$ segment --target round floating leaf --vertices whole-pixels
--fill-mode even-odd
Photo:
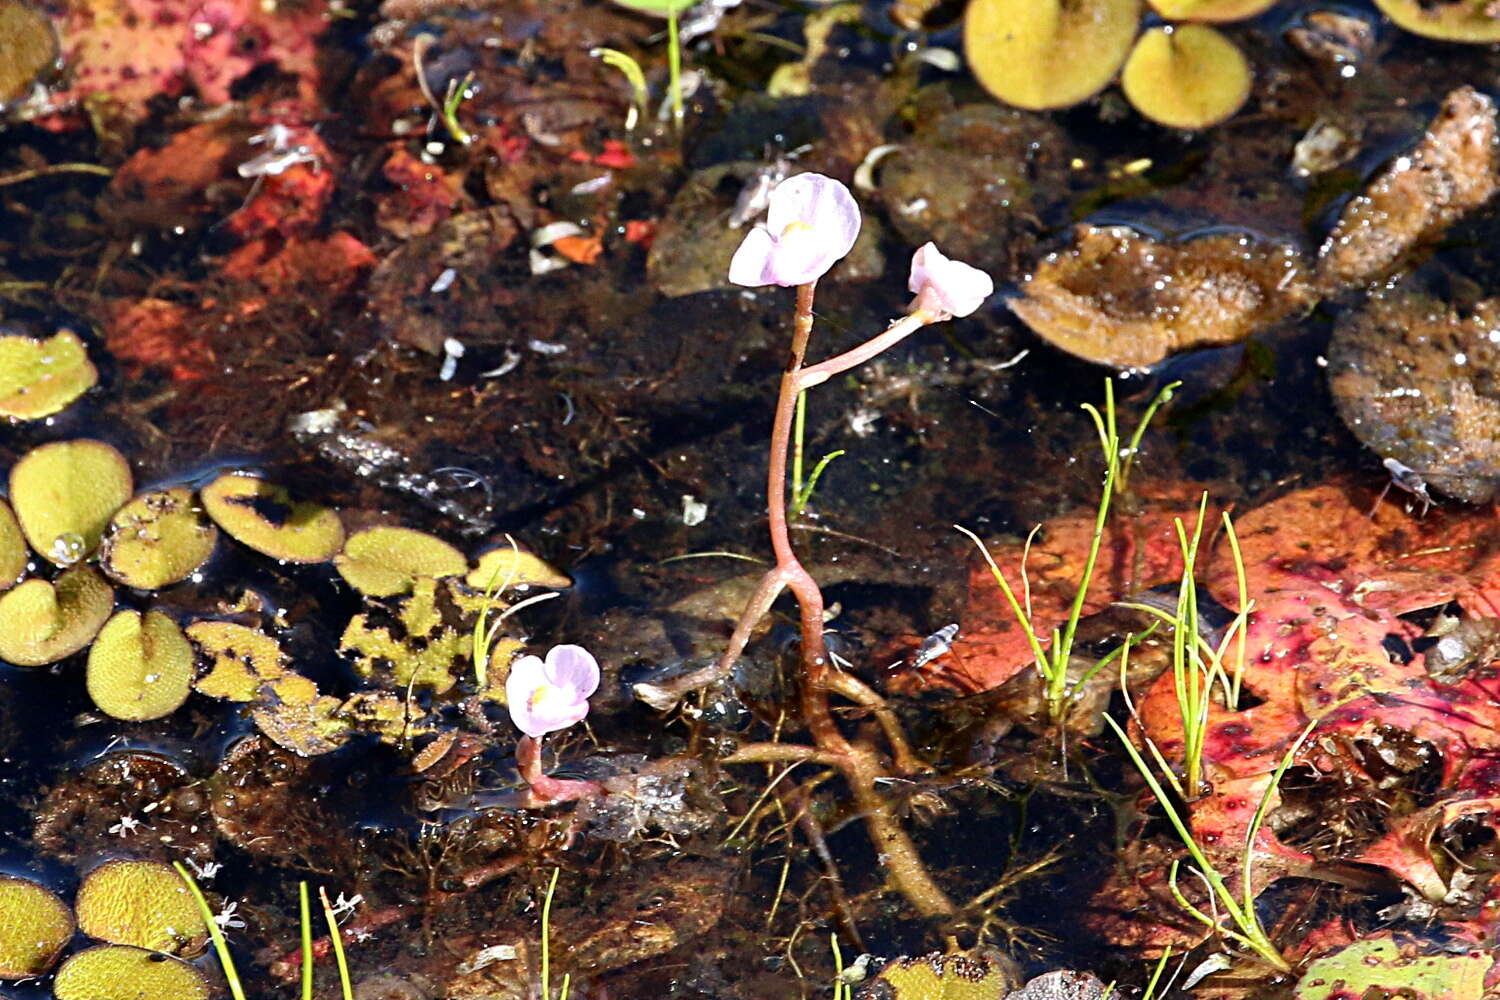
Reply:
[[[161,718],[175,711],[187,699],[193,679],[195,662],[194,650],[174,621],[158,612],[119,611],[102,627],[89,652],[86,675],[87,690],[98,708],[113,718],[130,721],[143,721]]]
[[[1126,62],[1120,82],[1127,98],[1142,115],[1168,127],[1195,129],[1211,126],[1233,115],[1249,96],[1252,78],[1248,63],[1238,48],[1218,30],[1198,23],[1154,28],[1142,34]]]
[[[989,92],[1009,104],[1033,110],[1069,107],[1094,95],[1109,83],[1123,62],[1136,33],[1141,11],[1140,0],[972,0],[965,15],[964,38],[966,57],[977,79]]]
[[[532,586],[546,588],[560,589],[572,586],[571,578],[535,555],[524,550],[507,545],[483,552],[478,558],[476,567],[469,572],[465,581],[470,587],[482,593]]]
[[[1375,0],[1376,6],[1388,17],[1403,29],[1422,36],[1445,41],[1475,43],[1489,43],[1500,41],[1500,17],[1495,12],[1491,0]]]
[[[196,690],[205,695],[239,702],[249,702],[255,700],[262,684],[285,675],[280,648],[275,639],[254,629],[234,623],[217,621],[195,621],[187,627],[187,634],[213,662],[210,672],[195,684]]]
[[[0,979],[19,979],[42,975],[49,969],[74,933],[73,913],[62,900],[48,889],[30,880],[0,874]]]
[[[95,550],[112,515],[131,497],[133,480],[127,461],[114,447],[96,440],[83,439],[45,444],[26,453],[10,471],[10,498],[22,530],[34,550],[56,565],[65,566],[78,562]]]
[[[645,13],[660,17],[666,17],[674,11],[679,14],[685,11],[698,0],[613,0],[616,4],[638,12]]]
[[[58,971],[53,986],[55,1000],[208,1000],[212,993],[203,975],[193,966],[176,958],[140,948],[116,945],[105,945],[87,949],[70,957]]]
[[[441,578],[462,575],[467,567],[467,561],[461,553],[446,542],[426,533],[401,527],[378,526],[349,535],[342,553],[334,560],[338,571],[356,590],[370,597],[389,597],[410,592],[417,577]]]
[[[57,36],[48,17],[36,8],[19,0],[0,0],[0,107],[26,96],[35,80],[56,63],[60,55]]]
[[[293,501],[285,488],[255,476],[243,473],[228,473],[217,478],[201,491],[202,501],[210,517],[236,540],[261,553],[283,561],[305,563],[325,562],[339,552],[345,537],[336,511],[307,501]]]
[[[114,605],[114,591],[98,573],[87,567],[73,567],[60,575],[55,583],[37,579],[25,581],[0,597],[0,659],[21,666],[35,666],[57,661],[87,646],[109,617]]]
[[[181,486],[144,494],[132,500],[115,514],[103,542],[100,562],[105,572],[120,583],[139,589],[158,589],[182,581],[198,569],[211,555],[218,536],[217,529],[203,517],[189,490]]]
[[[1175,21],[1231,22],[1246,19],[1259,15],[1275,4],[1278,0],[1147,0],[1151,7],[1163,17]]]
[[[0,416],[20,420],[34,420],[59,412],[97,383],[97,371],[90,362],[83,342],[72,331],[62,330],[49,339],[39,341],[20,335],[0,335]],[[4,58],[5,39],[6,0],[0,0],[0,78],[6,73]]]
[[[0,500],[0,591],[7,589],[16,583],[26,568],[28,559],[28,550],[18,522],[10,507],[4,500]]]
[[[97,867],[84,878],[75,902],[79,927],[87,935],[114,944],[131,945],[165,952],[180,953],[199,949],[207,934],[207,927],[187,884],[173,868],[161,862],[140,860],[115,860]]]

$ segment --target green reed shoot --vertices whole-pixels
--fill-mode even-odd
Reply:
[[[313,1000],[314,977],[313,972],[312,927],[308,887],[306,881],[300,881],[299,886],[299,923],[301,935],[301,1000]]]
[[[632,104],[627,114],[625,125],[626,131],[633,131],[640,119],[648,113],[649,94],[644,73],[639,63],[628,54],[612,48],[597,47],[590,50],[590,55],[600,59],[611,67],[621,72],[626,78],[632,90]]]
[[[471,90],[475,77],[470,71],[459,81],[450,79],[441,111],[441,118],[450,135],[461,145],[466,146],[474,142],[474,136],[461,126],[458,120],[457,113],[464,100],[471,96]]]
[[[1217,903],[1228,915],[1232,927],[1199,909],[1186,898],[1178,887],[1179,862],[1174,861],[1170,870],[1168,884],[1175,900],[1193,918],[1247,948],[1269,965],[1281,972],[1290,972],[1290,967],[1265,932],[1255,911],[1252,877],[1254,844],[1273,796],[1285,771],[1316,724],[1316,720],[1307,726],[1283,756],[1259,802],[1247,830],[1242,856],[1241,885],[1244,898],[1237,898],[1220,874],[1208,860],[1206,854],[1156,774],[1122,728],[1112,717],[1105,715],[1104,720],[1116,734],[1134,765],[1159,803]],[[1146,741],[1162,773],[1171,779],[1172,773],[1149,737]],[[1127,637],[1121,659],[1123,678],[1133,637]]]
[[[237,972],[231,952],[213,911],[209,906],[201,890],[192,876],[181,862],[174,861],[173,866],[188,888],[204,920],[227,982],[233,1000],[245,1000],[245,993]]]
[[[676,128],[680,131],[684,120],[684,111],[681,80],[681,46],[677,5],[673,4],[668,10],[668,35],[669,81],[673,120]]]
[[[806,398],[806,392],[798,394],[795,413],[791,460],[791,494],[790,513],[794,516],[800,515],[810,500],[825,469],[831,462],[845,454],[843,448],[823,455],[816,463],[804,486],[803,474]]]
[[[1153,1000],[1159,981],[1168,962],[1172,955],[1172,949],[1169,944],[1164,950],[1157,963],[1142,995],[1141,1000]]]
[[[552,1000],[552,993],[550,975],[550,915],[556,886],[560,873],[560,868],[554,868],[543,903],[541,934],[541,984],[543,992],[543,1000]],[[565,973],[557,1000],[567,1000],[570,989],[571,973]]]
[[[323,887],[319,887],[318,893],[329,930],[331,944],[340,980],[342,1000],[353,1000],[352,985],[343,944],[343,937],[332,906]]]
[[[1174,382],[1163,388],[1149,405],[1123,451],[1117,420],[1112,381],[1106,379],[1103,411],[1089,403],[1083,406],[1094,422],[1105,460],[1105,474],[1087,559],[1067,617],[1061,626],[1053,629],[1048,643],[1044,643],[1033,623],[1026,564],[1031,542],[1029,537],[1022,562],[1022,582],[1026,597],[1023,604],[986,548],[976,535],[964,528],[955,526],[976,544],[1024,631],[1045,686],[1045,694],[1052,723],[1060,725],[1071,708],[1082,683],[1069,684],[1068,671],[1077,629],[1095,570],[1116,488],[1126,479],[1144,433],[1160,407],[1170,400],[1179,383]],[[1090,670],[1090,677],[1107,662],[1108,658]]]
[[[833,958],[836,973],[834,983],[833,1000],[852,1000],[852,985],[844,980],[844,966],[840,947],[838,941],[837,934],[831,934],[830,939]]]
[[[1156,762],[1179,796],[1191,801],[1206,787],[1203,777],[1202,757],[1207,735],[1214,683],[1218,683],[1225,708],[1237,709],[1245,662],[1245,642],[1251,603],[1248,598],[1245,571],[1237,538],[1227,512],[1222,519],[1236,570],[1240,610],[1215,646],[1204,637],[1197,595],[1196,572],[1208,499],[1204,492],[1191,536],[1180,519],[1174,521],[1184,565],[1174,612],[1142,604],[1124,603],[1120,605],[1150,614],[1172,630],[1172,665],[1173,681],[1184,735],[1181,777],[1160,758]],[[1232,656],[1229,652],[1231,643],[1236,645]]]

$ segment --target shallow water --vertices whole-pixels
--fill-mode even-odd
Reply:
[[[84,872],[113,855],[221,862],[209,888],[247,922],[230,935],[251,996],[279,995],[278,967],[297,948],[296,882],[363,897],[349,959],[364,996],[535,995],[538,908],[552,868],[562,868],[552,926],[577,996],[824,996],[831,976],[830,932],[853,954],[916,955],[947,946],[1000,948],[1023,976],[1068,967],[1139,988],[1149,967],[1109,919],[1130,901],[1089,899],[1119,865],[1160,868],[1176,844],[1160,815],[1135,813],[1136,778],[1109,735],[1076,736],[1067,756],[1013,704],[1014,692],[916,691],[905,663],[921,638],[967,618],[972,549],[954,523],[997,541],[1097,503],[1102,469],[1088,404],[1111,377],[1126,428],[1167,383],[1182,387],[1144,439],[1124,524],[1170,487],[1238,511],[1328,481],[1373,498],[1388,474],[1339,419],[1324,367],[1331,330],[1367,296],[1353,284],[1259,326],[1244,343],[1199,347],[1127,372],[1072,357],[1037,336],[1007,307],[1048,254],[1071,246],[1073,224],[1123,225],[1166,246],[1221,232],[1294,247],[1309,266],[1347,201],[1396,155],[1409,155],[1446,94],[1495,80],[1496,53],[1401,34],[1368,5],[1289,3],[1230,29],[1256,70],[1250,103],[1225,123],[1190,135],[1147,123],[1114,90],[1063,112],[1003,112],[969,77],[906,58],[916,46],[961,47],[955,25],[902,34],[879,3],[836,26],[802,96],[764,96],[815,12],[781,4],[745,5],[687,51],[688,67],[715,77],[690,99],[681,133],[654,118],[626,133],[627,87],[585,51],[601,44],[637,54],[659,95],[666,61],[658,22],[601,4],[513,2],[473,11],[399,2],[332,15],[312,62],[242,11],[227,14],[250,54],[220,101],[201,74],[155,96],[86,117],[75,106],[0,131],[0,313],[7,329],[43,336],[65,326],[83,336],[100,385],[57,415],[0,429],[0,466],[47,442],[93,436],[127,456],[138,489],[205,485],[224,470],[251,469],[339,511],[349,530],[386,522],[430,531],[471,556],[509,536],[573,578],[561,597],[518,612],[505,631],[537,653],[564,641],[593,649],[606,672],[586,727],[547,740],[547,765],[559,776],[617,782],[604,806],[521,809],[513,727],[466,673],[449,694],[359,675],[339,640],[360,611],[403,643],[414,627],[394,601],[363,600],[328,563],[284,564],[224,539],[195,578],[156,593],[117,587],[119,607],[254,624],[326,695],[385,689],[426,711],[430,731],[381,742],[372,722],[331,753],[304,757],[268,742],[246,710],[198,693],[164,720],[125,724],[97,711],[84,689],[84,653],[41,667],[0,666],[0,869],[42,880],[70,900]],[[818,289],[812,359],[853,347],[905,311],[908,253],[927,238],[991,271],[1000,290],[974,317],[933,326],[809,396],[807,464],[837,449],[792,537],[830,604],[830,647],[891,702],[925,767],[880,786],[929,869],[954,901],[971,900],[1010,876],[1018,882],[949,919],[923,919],[886,881],[859,808],[839,778],[719,763],[735,746],[779,735],[797,743],[795,607],[785,597],[727,685],[665,715],[633,699],[630,685],[703,666],[721,653],[752,574],[767,561],[764,484],[768,429],[792,314],[792,290],[724,288],[724,257],[741,239],[727,219],[745,182],[777,153],[848,182],[872,146],[901,143],[862,198],[866,236]],[[1463,306],[1488,293],[1494,206],[1481,206],[1380,280]],[[1290,947],[1336,914],[1367,931],[1402,894],[1394,878],[1362,891],[1295,876],[1260,897]],[[1287,33],[1324,8],[1376,26],[1349,75],[1290,44]],[[1357,132],[1349,158],[1307,179],[1292,173],[1293,145],[1320,118]],[[478,84],[457,114],[476,142],[456,143],[424,99],[411,63],[421,33],[427,89]],[[1085,654],[1099,657],[1131,629],[1105,613],[1084,625]],[[1290,995],[1245,962],[1217,995]],[[497,943],[523,949],[492,981],[459,967]],[[854,739],[877,740],[870,713],[841,702],[837,723]],[[301,145],[303,161],[254,179],[240,165]],[[114,177],[75,171],[7,183],[40,163],[102,164]],[[162,774],[90,771],[141,752]],[[422,770],[413,755],[444,736],[467,740]],[[571,241],[533,248],[533,232],[572,222]],[[320,964],[319,996],[336,996],[333,974]],[[48,996],[46,978],[11,992]],[[145,808],[171,799],[181,820]],[[110,830],[132,814],[146,831]]]

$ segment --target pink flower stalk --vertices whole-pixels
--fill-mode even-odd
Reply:
[[[928,241],[913,254],[908,289],[917,296],[911,307],[933,313],[937,321],[958,317],[965,317],[975,312],[994,291],[994,282],[988,274],[963,262],[949,259],[938,250],[934,243]]]
[[[529,737],[537,739],[550,732],[566,729],[585,718],[589,710],[588,699],[597,689],[600,682],[600,669],[594,657],[582,647],[575,645],[558,645],[549,650],[545,660],[533,655],[524,656],[513,663],[506,684],[508,706],[514,724]]]
[[[745,286],[800,286],[817,280],[850,251],[860,230],[861,216],[856,201],[843,183],[821,174],[803,173],[781,182],[770,194],[767,221],[749,232],[732,258],[728,276],[731,282]]]

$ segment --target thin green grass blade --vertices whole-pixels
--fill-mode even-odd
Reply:
[[[204,919],[227,982],[232,997],[236,1000],[245,1000],[245,994],[226,940],[211,909],[196,882],[181,862],[174,861],[173,866],[187,886]]]

